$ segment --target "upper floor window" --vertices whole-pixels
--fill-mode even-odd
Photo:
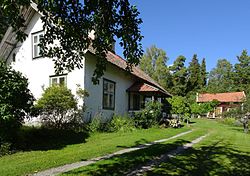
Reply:
[[[42,31],[38,31],[40,32],[33,33],[32,36],[32,52],[33,58],[36,58],[41,56],[40,51],[41,53],[40,45],[39,47],[40,42],[44,35],[44,32]]]
[[[66,75],[53,75],[55,76],[50,76],[50,85],[57,85],[55,84],[60,85],[65,85],[66,87],[66,83],[67,79]]]
[[[109,109],[114,110],[115,106],[115,82],[105,79],[103,79],[103,109]]]

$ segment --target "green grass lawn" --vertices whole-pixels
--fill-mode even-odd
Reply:
[[[211,134],[201,142],[195,145],[193,148],[189,149],[184,153],[163,163],[152,171],[145,174],[146,175],[188,175],[192,176],[207,175],[218,175],[225,176],[229,175],[242,176],[250,175],[250,135],[243,133],[243,127],[234,127],[226,125],[212,121],[198,120],[200,128],[206,128],[210,130]]]
[[[196,119],[192,125],[193,132],[173,140],[158,144],[142,150],[136,151],[111,158],[106,160],[100,161],[94,164],[84,167],[62,174],[66,176],[77,175],[91,175],[95,176],[108,175],[126,175],[133,168],[135,168],[160,155],[174,149],[178,146],[189,142],[198,137],[207,133],[211,134],[191,149],[189,149],[184,153],[163,163],[152,171],[144,174],[147,175],[191,175],[189,176],[198,175],[196,176],[205,175],[249,175],[250,171],[250,134],[243,134],[243,129],[240,127],[233,127],[219,123],[214,120]]]
[[[111,133],[98,133],[90,136],[85,140],[73,141],[69,144],[64,143],[58,147],[52,144],[53,138],[50,139],[51,145],[52,146],[50,149],[48,144],[44,146],[44,142],[42,147],[32,146],[30,151],[20,152],[10,155],[4,156],[0,158],[0,176],[9,175],[22,175],[31,174],[35,172],[58,166],[74,162],[86,160],[95,157],[100,156],[120,150],[125,148],[142,144],[156,140],[173,136],[177,134],[191,129],[186,127],[179,129],[158,129],[154,128],[146,130],[136,130],[131,132],[123,133],[125,132]],[[63,139],[63,136],[60,137]]]

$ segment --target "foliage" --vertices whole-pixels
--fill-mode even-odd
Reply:
[[[0,145],[4,141],[12,141],[15,136],[17,131],[21,125],[25,117],[27,117],[31,111],[31,107],[33,106],[34,97],[33,96],[28,88],[28,81],[21,73],[14,70],[1,61],[0,62]]]
[[[48,127],[63,128],[69,123],[71,123],[81,117],[79,117],[80,114],[77,108],[77,102],[74,96],[69,89],[62,85],[54,85],[52,86],[47,88],[44,92],[42,96],[37,102],[38,103],[34,106],[39,110],[39,113],[44,125]]]
[[[13,144],[5,142],[1,144],[0,142],[0,157],[6,155],[11,154],[11,145]]]
[[[174,62],[172,66],[170,68],[172,75],[172,82],[173,86],[171,88],[171,93],[174,95],[185,96],[187,92],[187,74],[188,76],[187,70],[185,66],[185,64],[186,58],[183,56],[179,56]]]
[[[94,116],[94,117],[88,125],[88,130],[93,133],[95,133],[101,131],[101,122],[102,124],[101,120],[101,116]]]
[[[172,108],[171,111],[172,114],[176,114],[181,118],[183,118],[187,120],[187,124],[189,121],[190,116],[191,118],[191,112],[190,107],[186,98],[184,97],[178,96],[174,96],[170,98],[168,98],[169,103],[170,103]]]
[[[171,87],[171,77],[169,69],[166,64],[167,64],[168,59],[164,50],[158,48],[154,45],[153,45],[149,48],[147,48],[146,52],[142,57],[140,61],[140,68],[146,73],[150,76],[161,85],[165,88]]]
[[[61,72],[65,69],[69,71],[73,70],[75,67],[79,68],[83,66],[81,62],[86,49],[89,49],[90,45],[94,49],[95,53],[98,57],[96,68],[93,77],[94,84],[103,74],[106,67],[106,54],[108,50],[111,51],[115,38],[119,39],[119,43],[124,50],[123,54],[127,60],[128,64],[128,69],[130,69],[132,65],[137,65],[142,54],[142,48],[141,43],[142,37],[139,26],[143,22],[139,17],[139,12],[135,6],[130,5],[129,0],[107,0],[97,1],[87,0],[83,1],[75,0],[77,1],[59,0],[55,1],[45,0],[36,0],[38,9],[43,16],[41,18],[44,24],[45,35],[41,45],[43,55],[54,59],[57,73]],[[0,26],[4,26],[8,24],[12,26],[17,34],[17,38],[19,41],[23,41],[27,35],[23,31],[22,27],[24,27],[24,18],[21,13],[21,9],[24,7],[28,8],[31,1],[29,0],[16,1],[8,0],[3,0],[0,5],[1,17],[6,17],[0,20]],[[51,45],[54,41],[58,41],[61,45]],[[91,32],[94,34],[94,38],[88,37]],[[4,31],[0,27],[0,32]]]
[[[184,97],[178,96],[174,96],[170,98],[168,98],[169,103],[170,103],[172,108],[171,113],[173,114],[182,115],[182,116],[186,114],[189,114],[190,112],[190,108],[186,98]]]
[[[129,131],[133,131],[135,128],[134,120],[132,118],[128,117],[125,116],[125,117],[118,115],[114,115],[112,119],[108,124],[107,130],[110,132],[116,132],[121,131],[125,132]]]
[[[23,151],[40,150],[44,151],[56,149],[61,149],[68,145],[83,143],[89,135],[85,127],[80,130],[72,129],[66,129],[48,128],[41,126],[42,127],[36,126],[23,126],[20,130],[18,134],[18,137],[14,144],[16,150],[19,151]]]
[[[191,107],[191,113],[194,114],[198,115],[202,115],[206,113],[210,112],[217,106],[219,102],[215,100],[213,100],[213,101],[205,103],[195,103],[191,104],[190,109]]]
[[[142,128],[146,129],[151,127],[159,123],[159,122],[161,118],[161,110],[162,104],[159,102],[153,101],[151,102],[147,102],[144,109],[139,112],[136,112],[134,117],[135,125],[138,128]]]
[[[228,60],[224,59],[219,59],[217,62],[216,68],[212,69],[209,75],[209,79],[207,91],[210,92],[217,93],[224,92],[228,92],[234,90],[233,77],[233,67],[231,63]]]
[[[204,57],[202,60],[202,61],[200,69],[200,80],[199,84],[201,87],[202,88],[206,86],[207,82],[207,76],[206,65],[206,61]]]
[[[196,90],[202,87],[199,85],[200,81],[199,82],[200,78],[200,65],[196,54],[195,53],[190,63],[189,64],[188,71],[189,75],[188,86],[188,90],[191,91]]]
[[[235,72],[234,74],[234,78],[235,84],[237,84],[239,88],[239,90],[243,90],[249,88],[250,80],[250,57],[247,52],[247,50],[243,50],[240,56],[237,56],[239,63],[236,63],[234,67]]]

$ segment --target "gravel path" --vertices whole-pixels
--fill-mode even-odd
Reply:
[[[95,163],[98,161],[99,161],[110,158],[114,156],[138,150],[143,149],[155,144],[160,143],[176,138],[187,134],[192,132],[192,130],[189,130],[189,131],[181,133],[166,139],[157,140],[153,142],[137,146],[138,147],[133,147],[121,150],[114,153],[103,156],[90,159],[90,160],[78,162],[70,164],[68,164],[54,168],[49,169],[44,171],[39,172],[34,174],[33,176],[51,176],[59,174],[85,166]]]
[[[142,166],[138,167],[126,174],[128,176],[140,176],[144,173],[151,170],[155,167],[159,165],[163,162],[170,158],[175,157],[176,155],[181,153],[187,149],[193,146],[193,145],[198,143],[202,140],[210,134],[208,134],[197,138],[191,142],[177,148],[176,149],[162,155],[150,161],[146,164]]]

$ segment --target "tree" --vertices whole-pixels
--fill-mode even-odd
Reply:
[[[218,93],[219,92],[228,92],[234,90],[233,77],[232,79],[233,73],[233,69],[232,65],[228,60],[224,59],[219,59],[217,62],[216,68],[212,69],[209,75],[208,90],[208,92]]]
[[[93,75],[93,82],[97,83],[98,78],[102,76],[106,68],[106,54],[108,50],[112,50],[113,43],[115,38],[120,39],[119,43],[124,50],[123,54],[127,61],[127,69],[130,70],[132,66],[138,64],[143,52],[141,44],[142,37],[139,26],[143,21],[138,17],[139,13],[136,7],[130,5],[129,0],[83,0],[85,1],[75,0],[70,1],[68,0],[36,0],[38,10],[43,14],[42,19],[44,24],[45,34],[41,44],[41,54],[54,59],[56,72],[59,73],[65,69],[71,72],[75,67],[79,68],[83,67],[81,61],[86,50],[91,46],[94,50],[98,58],[97,61],[96,68]],[[27,8],[31,2],[30,0],[15,1],[11,0],[3,0],[0,5],[0,15],[5,18],[0,20],[0,26],[10,25],[16,33],[17,39],[19,41],[24,41],[27,35],[24,33],[25,21],[23,15],[20,13],[22,8]],[[94,30],[94,38],[90,39],[89,34]],[[57,41],[61,44],[59,45],[50,45]],[[4,28],[0,27],[0,32],[2,32]]]
[[[194,54],[192,59],[190,63],[189,62],[188,73],[189,78],[188,81],[188,87],[189,91],[195,91],[200,88],[199,82],[200,78],[200,65],[196,54]]]
[[[140,68],[146,73],[150,76],[165,88],[169,88],[171,85],[171,76],[169,70],[169,69],[166,64],[168,60],[166,53],[164,50],[158,48],[154,45],[149,48],[147,48],[146,52],[142,57],[140,63]]]
[[[66,124],[67,124],[71,122],[76,119],[75,118],[77,114],[77,101],[76,99],[69,89],[62,85],[54,85],[52,86],[47,88],[44,92],[42,96],[37,102],[38,103],[34,106],[38,109],[39,113],[44,125],[48,127],[59,128],[64,128]]]
[[[243,50],[240,56],[237,56],[239,63],[235,64],[234,69],[235,70],[234,79],[235,84],[239,86],[241,90],[244,90],[248,88],[250,84],[250,57],[247,52],[247,50]]]
[[[202,63],[200,69],[200,84],[199,82],[200,88],[201,88],[205,87],[207,83],[207,77],[206,66],[206,62],[204,57],[202,60]]]
[[[172,80],[173,86],[171,88],[171,92],[173,95],[184,96],[186,95],[187,91],[187,70],[185,66],[184,66],[186,59],[185,57],[181,55],[175,60],[173,64],[170,68],[172,75]]]
[[[16,135],[17,131],[21,125],[25,117],[28,117],[29,114],[33,105],[34,98],[29,89],[28,88],[28,81],[21,73],[14,70],[9,66],[8,66],[0,60],[0,144],[4,141],[12,142],[13,139]]]
[[[176,114],[180,116],[181,117],[182,117],[186,118],[187,122],[188,123],[190,116],[190,107],[188,103],[186,98],[184,97],[178,96],[174,96],[170,98],[168,98],[169,103],[170,103],[172,108],[171,111],[172,114]]]

